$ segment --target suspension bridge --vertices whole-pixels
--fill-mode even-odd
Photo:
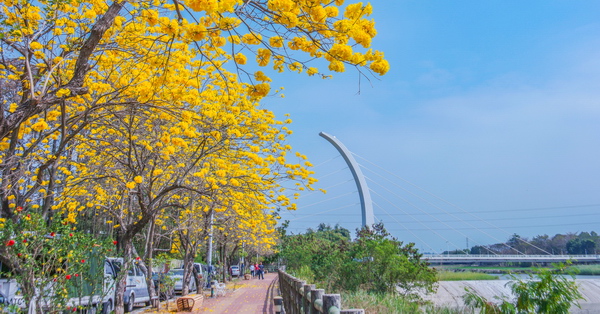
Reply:
[[[510,263],[534,263],[538,264],[559,263],[564,263],[568,262],[577,263],[600,263],[600,255],[531,255],[527,254],[517,255],[482,255],[476,254],[454,255],[449,254],[445,255],[441,254],[442,255],[429,256],[423,257],[426,259],[432,264],[440,265],[449,264],[487,264]]]
[[[405,242],[414,242],[431,264],[474,264],[516,262],[549,263],[572,261],[579,263],[600,263],[600,255],[594,254],[579,255],[555,254],[550,248],[540,245],[539,241],[531,241],[517,237],[515,243],[507,244],[507,239],[516,236],[513,228],[542,230],[541,235],[551,228],[585,224],[598,225],[594,222],[572,222],[573,218],[596,217],[600,204],[514,209],[505,209],[500,213],[495,210],[466,210],[352,152],[337,137],[321,132],[321,136],[337,149],[337,154],[329,160],[315,166],[322,175],[317,178],[331,197],[317,191],[307,194],[314,196],[311,200],[298,200],[298,212],[282,213],[282,219],[299,225],[303,222],[313,228],[320,223],[335,224],[350,230],[383,221],[387,230],[394,236]],[[469,245],[483,248],[487,254],[469,254]],[[291,228],[296,232],[304,232],[306,228]],[[490,243],[503,244],[492,248]],[[505,221],[504,225],[498,225],[499,221]],[[529,217],[522,217],[525,212]]]

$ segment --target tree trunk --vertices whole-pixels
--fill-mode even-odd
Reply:
[[[220,251],[222,270],[222,282],[227,282],[226,277],[227,279],[228,267],[229,265],[227,264],[226,253],[226,243],[224,243],[220,245],[221,250]]]
[[[115,305],[114,314],[124,314],[124,294],[126,286],[126,278],[128,270],[132,265],[132,254],[133,248],[132,239],[126,236],[122,236],[123,259],[123,263],[121,271],[117,277],[117,280],[115,288],[116,292],[115,301]]]
[[[148,290],[149,295],[151,300],[157,295],[156,288],[158,288],[154,286],[154,281],[152,277],[153,261],[154,242],[155,224],[155,219],[153,218],[150,223],[150,224],[146,240],[146,247],[144,259],[144,267],[142,269],[146,275],[146,279]]]
[[[180,242],[183,250],[184,256],[184,273],[182,287],[182,295],[188,294],[190,290],[189,288],[190,279],[193,273],[193,267],[194,259],[196,255],[197,251],[197,246],[194,241],[190,238],[190,234],[188,230],[188,232],[179,232]]]

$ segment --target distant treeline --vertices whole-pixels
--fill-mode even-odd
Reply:
[[[598,254],[600,251],[600,236],[594,231],[589,232],[558,234],[551,237],[547,235],[540,235],[536,236],[531,239],[514,234],[504,243],[499,243],[483,246],[479,245],[471,247],[470,250],[458,250],[448,252],[451,254],[496,254],[504,255],[509,254],[530,254],[528,255],[547,254]]]

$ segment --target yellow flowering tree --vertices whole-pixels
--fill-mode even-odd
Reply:
[[[279,191],[278,180],[283,178],[303,180],[308,186],[313,182],[305,165],[288,163],[286,154],[292,149],[284,144],[287,128],[268,111],[259,108],[258,101],[271,93],[270,78],[255,67],[270,67],[279,72],[286,70],[327,77],[328,71],[342,72],[348,67],[357,67],[381,75],[390,69],[383,53],[370,49],[371,40],[376,34],[373,21],[368,19],[372,5],[360,3],[344,5],[343,1],[285,0],[248,1],[237,0],[125,1],[3,0],[0,4],[0,81],[2,114],[0,119],[0,218],[18,220],[15,210],[20,206],[40,213],[46,221],[61,220],[66,224],[81,224],[90,228],[103,224],[109,230],[114,230],[125,257],[132,257],[134,237],[156,219],[163,208],[182,208],[181,190],[209,198],[199,204],[217,204],[213,208],[217,213],[235,212],[239,220],[249,219],[245,211],[239,208],[241,201],[254,197],[264,210],[277,206],[293,209],[294,205]],[[307,62],[316,58],[326,59],[328,70],[319,70]],[[9,262],[10,251],[0,247],[0,261]],[[266,232],[273,226],[266,224],[249,224]]]
[[[179,81],[168,79],[165,94],[155,93],[155,102],[163,96],[172,102],[159,108],[137,103],[130,105],[121,104],[91,113],[90,132],[81,133],[76,145],[77,159],[71,160],[71,165],[79,175],[67,186],[70,193],[63,196],[58,204],[63,217],[77,217],[85,214],[85,205],[104,204],[105,211],[103,215],[116,231],[119,244],[126,258],[134,255],[133,238],[163,216],[163,210],[169,208],[171,214],[178,209],[182,221],[198,212],[206,218],[209,213],[206,206],[217,203],[213,210],[219,213],[229,210],[242,210],[239,204],[247,201],[250,197],[263,208],[271,207],[273,203],[283,206],[292,206],[287,198],[277,197],[278,181],[283,178],[302,180],[311,183],[310,172],[301,164],[287,164],[285,156],[291,147],[283,144],[288,128],[281,122],[277,122],[271,112],[259,109],[243,84],[229,82],[226,92],[208,89],[201,98],[173,98],[173,93],[189,87]],[[205,83],[222,84],[225,71],[217,75],[205,77]],[[146,243],[145,259],[149,262],[152,256],[151,243]],[[190,207],[190,197],[182,196],[191,193],[198,200],[195,207]],[[146,239],[154,239],[151,233]],[[183,235],[192,235],[186,230]]]

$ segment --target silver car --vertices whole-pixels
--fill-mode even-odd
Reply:
[[[150,305],[150,299],[145,275],[134,262],[131,268],[127,271],[126,278],[126,286],[124,294],[124,300],[125,312],[132,312],[136,303],[145,303],[147,306]],[[111,264],[114,269],[115,276],[117,277],[122,268],[123,262],[123,258],[107,258],[107,262]]]
[[[183,280],[184,270],[182,269],[171,269],[167,274],[169,277],[175,280],[174,291],[177,293],[182,293],[183,284]],[[189,289],[190,293],[192,291],[196,291],[196,282],[193,277],[194,276],[190,276]]]
[[[240,270],[239,266],[231,266],[230,268],[230,272],[231,276],[235,276],[239,277],[240,275]]]

